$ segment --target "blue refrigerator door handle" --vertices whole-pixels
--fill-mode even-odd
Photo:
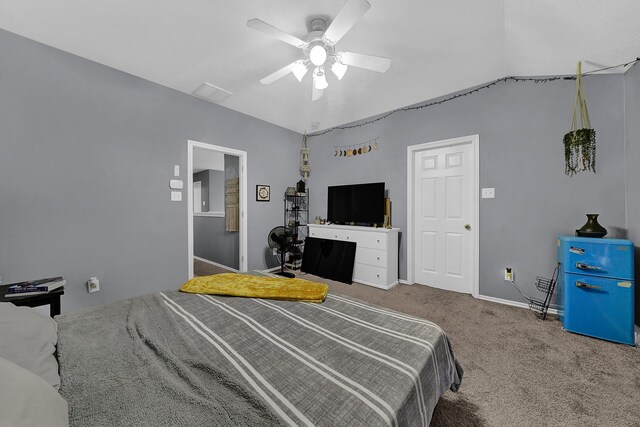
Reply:
[[[576,268],[580,269],[581,270],[586,270],[599,271],[603,269],[601,268],[596,266],[592,266],[584,263],[578,262],[576,262]]]
[[[602,287],[600,286],[592,285],[585,282],[580,281],[576,281],[575,285],[579,288],[596,289],[602,289]]]

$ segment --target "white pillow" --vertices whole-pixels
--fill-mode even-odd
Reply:
[[[10,361],[0,357],[0,406],[0,426],[23,427],[68,427],[68,411],[67,402],[60,396],[56,390],[40,377]]]
[[[60,384],[60,380],[58,372],[58,365],[54,355],[57,338],[57,323],[52,319],[41,314],[29,307],[18,307],[10,303],[0,303],[0,356],[42,377],[57,390]]]

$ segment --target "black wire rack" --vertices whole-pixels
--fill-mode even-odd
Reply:
[[[541,299],[531,298],[529,304],[530,309],[538,314],[545,320],[551,301],[552,296],[554,292],[558,276],[558,267],[556,267],[551,278],[546,278],[538,276],[535,283],[537,289],[545,294],[545,298]]]

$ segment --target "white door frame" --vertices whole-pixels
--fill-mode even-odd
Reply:
[[[239,157],[239,206],[240,214],[239,247],[240,253],[239,272],[246,272],[248,269],[248,241],[247,214],[246,210],[247,206],[247,155],[246,151],[238,150],[211,144],[188,140],[187,149],[188,149],[187,180],[188,230],[188,274],[191,279],[194,275],[194,268],[193,264],[194,256],[193,215],[193,152],[194,148],[204,149],[223,153]]]
[[[414,160],[416,153],[433,149],[465,144],[472,144],[474,155],[474,170],[472,179],[473,199],[473,226],[472,231],[474,239],[473,258],[472,297],[478,298],[479,294],[479,177],[479,134],[468,136],[420,144],[409,146],[407,148],[407,283],[414,284],[414,256],[415,238],[413,230],[414,212]]]

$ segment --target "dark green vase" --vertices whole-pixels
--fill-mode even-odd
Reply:
[[[580,229],[576,230],[576,236],[585,237],[594,237],[599,238],[603,237],[607,234],[607,230],[598,223],[598,218],[599,214],[586,214],[587,218],[588,218],[587,223],[583,225]]]

